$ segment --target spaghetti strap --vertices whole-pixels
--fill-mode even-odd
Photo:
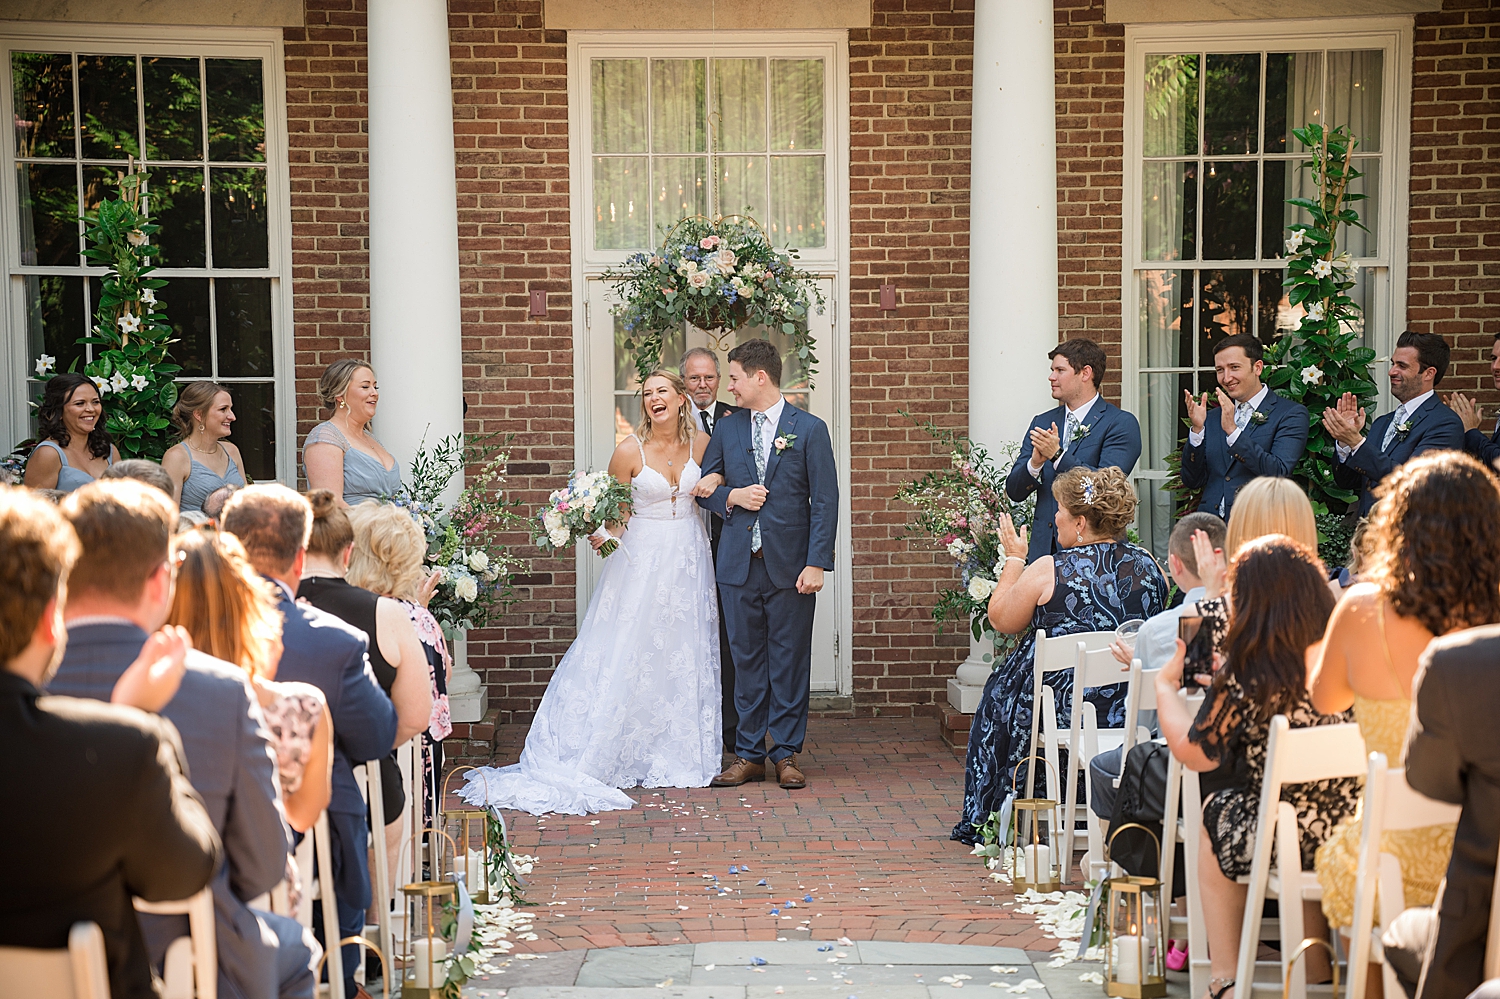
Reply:
[[[1404,686],[1394,665],[1389,648],[1385,616],[1386,602],[1382,594],[1377,601],[1378,623],[1384,659],[1391,677],[1399,693]],[[1410,700],[1410,693],[1400,693],[1399,697]]]
[[[646,465],[646,457],[644,451],[643,445],[640,439],[636,434],[633,433],[628,436],[632,439],[636,440],[637,446],[643,465]]]

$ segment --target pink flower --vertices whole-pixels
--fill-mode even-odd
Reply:
[[[953,534],[949,534],[942,539],[940,543],[941,545],[946,546],[952,544],[957,538],[957,536]]]
[[[958,516],[955,521],[955,526],[962,528],[966,528],[968,526],[968,522],[966,518],[962,516]]]
[[[566,502],[558,503],[557,510],[560,512],[564,512],[568,510],[569,506]]]
[[[707,250],[711,250],[721,242],[720,237],[715,235],[706,237],[700,241],[700,248]]]

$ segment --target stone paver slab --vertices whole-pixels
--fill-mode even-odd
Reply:
[[[714,965],[749,965],[756,956],[773,965],[800,964],[823,964],[833,951],[818,951],[819,947],[833,947],[834,951],[847,953],[851,962],[858,962],[857,953],[854,947],[840,946],[833,941],[815,940],[799,940],[801,941],[729,942],[701,943],[696,946],[693,962],[695,966]]]
[[[691,983],[696,986],[720,981],[750,987],[775,987],[844,985],[848,990],[845,995],[854,994],[858,990],[848,986],[940,986],[939,978],[960,973],[971,975],[970,984],[984,985],[993,980],[1018,981],[1021,976],[1001,976],[990,973],[986,965],[953,965],[931,966],[895,965],[891,968],[880,965],[851,963],[823,964],[809,962],[801,964],[778,965],[750,968],[740,965],[716,966],[712,972],[703,967],[694,967]]]
[[[506,993],[506,999],[744,999],[745,991],[742,987],[722,986],[679,986],[675,985],[661,989],[568,987],[556,986],[530,986],[511,989]],[[465,997],[476,995],[471,986],[464,990]]]
[[[860,941],[855,944],[862,964],[943,965],[948,964],[1017,966],[1031,964],[1031,959],[1025,951],[1016,948],[975,946],[954,944],[881,941]]]
[[[654,987],[669,978],[679,985],[687,985],[691,974],[694,946],[689,944],[667,946],[619,947],[590,951],[578,973],[575,984],[582,987],[604,988]]]

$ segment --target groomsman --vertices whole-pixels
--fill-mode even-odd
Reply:
[[[1106,402],[1098,392],[1108,366],[1104,351],[1092,340],[1080,338],[1065,341],[1049,353],[1051,394],[1061,405],[1034,418],[1006,484],[1006,494],[1016,503],[1037,492],[1035,516],[1030,538],[1029,561],[1056,552],[1055,502],[1051,486],[1057,475],[1079,465],[1088,468],[1118,467],[1128,476],[1142,452],[1140,432],[1136,417]]]
[[[1198,510],[1227,519],[1239,490],[1256,476],[1288,477],[1304,452],[1309,434],[1308,409],[1271,391],[1260,379],[1264,365],[1262,342],[1248,334],[1236,334],[1222,339],[1212,348],[1217,379],[1218,419],[1208,420],[1209,398],[1206,392],[1197,400],[1190,391],[1185,393],[1191,428],[1181,454],[1181,476],[1185,487],[1203,490]]]
[[[1392,394],[1399,404],[1395,411],[1375,419],[1368,440],[1364,434],[1366,414],[1351,394],[1346,393],[1335,408],[1324,409],[1323,425],[1336,440],[1335,482],[1345,488],[1360,488],[1359,514],[1366,517],[1374,504],[1373,490],[1396,467],[1415,456],[1433,450],[1464,450],[1464,426],[1458,415],[1438,399],[1434,391],[1448,369],[1451,348],[1440,335],[1407,331],[1399,335],[1389,374]]]
[[[696,347],[685,352],[679,370],[687,385],[692,406],[691,417],[698,428],[711,436],[718,420],[740,410],[717,399],[720,382],[718,355],[706,348]],[[734,697],[735,673],[721,592],[718,596],[721,663],[722,724],[723,744],[726,752],[733,752],[738,718]],[[723,517],[707,510],[702,512],[708,521],[712,555],[716,563],[723,526]]]
[[[1465,431],[1464,448],[1472,455],[1491,468],[1496,468],[1496,461],[1500,459],[1500,420],[1497,420],[1491,435],[1485,435],[1480,427],[1483,421],[1481,409],[1475,401],[1462,393],[1453,393],[1449,399],[1449,404],[1462,421]],[[1491,353],[1491,369],[1493,384],[1500,390],[1500,334],[1496,334]]]

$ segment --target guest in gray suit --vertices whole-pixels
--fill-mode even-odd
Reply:
[[[192,780],[224,845],[225,861],[213,881],[220,995],[250,999],[314,996],[313,968],[321,954],[312,936],[293,920],[250,908],[246,902],[272,889],[285,875],[288,840],[273,755],[262,715],[242,669],[197,652],[190,652],[179,692],[161,712],[179,730]],[[66,653],[49,692],[108,701],[117,680],[139,653],[149,633],[165,622],[173,598],[175,565],[169,558],[169,544],[178,514],[169,496],[139,482],[123,480],[89,484],[70,495],[63,511],[79,536],[83,551],[72,577],[65,617],[69,629]],[[169,941],[187,932],[186,917],[147,917],[140,921],[154,960],[160,960]]]

